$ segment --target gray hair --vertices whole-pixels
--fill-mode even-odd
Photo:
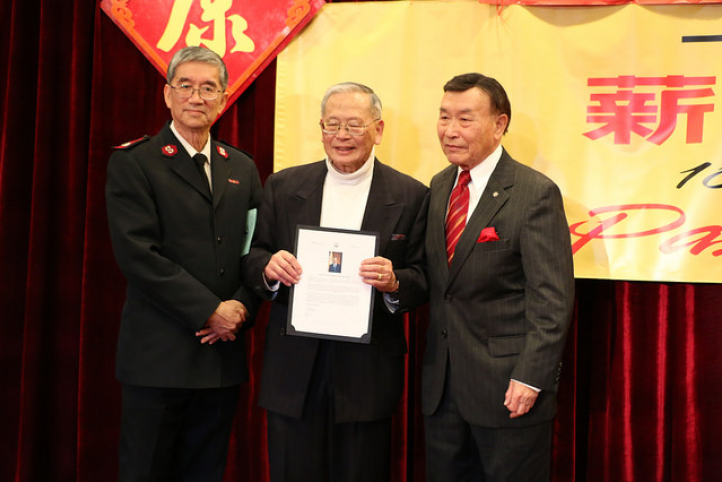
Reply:
[[[327,102],[331,95],[342,93],[364,93],[369,94],[369,108],[372,115],[375,119],[380,119],[382,115],[382,107],[381,100],[370,87],[362,84],[351,82],[344,82],[332,86],[326,91],[321,104],[321,115],[324,116]]]
[[[173,56],[168,66],[167,73],[167,82],[170,84],[174,77],[178,66],[187,62],[196,62],[205,63],[218,68],[221,91],[225,91],[228,85],[228,72],[225,64],[220,56],[211,50],[203,47],[193,46],[188,46],[176,52]]]

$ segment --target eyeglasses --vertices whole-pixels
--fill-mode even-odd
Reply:
[[[327,122],[322,120],[320,123],[323,133],[330,135],[337,135],[341,128],[345,128],[350,136],[361,136],[365,134],[367,127],[371,126],[375,122],[376,122],[382,119],[375,119],[368,124],[364,125],[349,123],[342,127],[342,125],[333,121]]]
[[[168,84],[180,98],[184,100],[192,97],[194,92],[198,91],[200,98],[207,101],[211,101],[217,99],[220,92],[218,89],[208,85],[204,85],[196,89],[192,86],[188,84],[182,84],[174,86],[175,85]]]

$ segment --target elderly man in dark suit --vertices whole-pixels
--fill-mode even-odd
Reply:
[[[164,96],[173,120],[154,137],[146,137],[118,147],[109,160],[106,190],[107,209],[114,252],[128,283],[117,348],[116,375],[123,388],[120,448],[120,480],[220,481],[223,475],[232,423],[240,385],[248,377],[243,342],[240,329],[251,322],[259,299],[242,287],[240,269],[244,246],[249,247],[247,214],[261,203],[261,184],[254,162],[241,151],[211,139],[208,130],[226,105],[228,75],[222,59],[207,48],[189,47],[177,52],[169,64]]]
[[[426,241],[430,287],[430,324],[423,367],[423,410],[425,415],[427,476],[429,481],[541,481],[549,479],[553,417],[556,409],[555,399],[561,359],[574,301],[574,281],[570,237],[559,189],[549,178],[514,160],[501,146],[501,138],[507,130],[511,115],[510,103],[502,86],[496,80],[479,74],[465,74],[453,78],[445,86],[436,130],[443,150],[451,165],[432,178]]]
[[[261,296],[275,297],[271,307],[263,364],[259,404],[267,409],[269,462],[271,481],[384,481],[390,478],[390,451],[391,419],[401,397],[404,374],[404,359],[407,348],[401,313],[426,299],[426,283],[423,268],[423,241],[427,187],[376,160],[373,147],[381,141],[384,127],[380,101],[371,88],[351,82],[330,87],[322,101],[321,135],[327,158],[318,162],[287,169],[270,176],[266,182],[256,235],[249,255],[244,261],[244,274]],[[297,225],[306,225],[379,232],[380,238],[379,255],[353,267],[344,259],[343,271],[356,273],[376,290],[370,344],[295,336],[286,332],[290,286],[298,282],[303,270],[294,253]]]

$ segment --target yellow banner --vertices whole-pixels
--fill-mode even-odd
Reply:
[[[443,84],[456,74],[475,71],[497,78],[507,90],[512,106],[511,125],[502,143],[514,158],[543,172],[557,182],[563,192],[573,244],[577,277],[659,281],[722,282],[722,123],[719,80],[722,75],[722,6],[625,6],[566,8],[512,6],[501,9],[471,1],[378,2],[327,4],[301,34],[278,56],[277,73],[275,164],[277,170],[322,159],[319,104],[326,87],[342,81],[357,81],[373,87],[384,104],[385,136],[376,153],[382,161],[425,182],[447,165],[436,135],[436,122]]]

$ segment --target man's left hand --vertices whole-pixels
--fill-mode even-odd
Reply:
[[[394,292],[398,289],[396,276],[393,270],[392,262],[388,259],[381,257],[374,257],[362,261],[359,273],[364,283],[371,285],[381,292]]]
[[[240,302],[236,300],[228,300],[221,303],[216,311],[211,317],[205,327],[196,333],[196,336],[201,338],[201,343],[211,345],[220,340],[225,341],[231,341],[235,340],[235,335],[243,323],[247,320],[248,314],[247,308]],[[229,321],[235,326],[231,327],[227,326]],[[222,320],[218,324],[216,320]]]
[[[525,385],[514,380],[510,380],[509,387],[505,394],[505,399],[504,404],[510,412],[510,418],[517,418],[529,412],[534,405],[538,396],[538,392]]]

